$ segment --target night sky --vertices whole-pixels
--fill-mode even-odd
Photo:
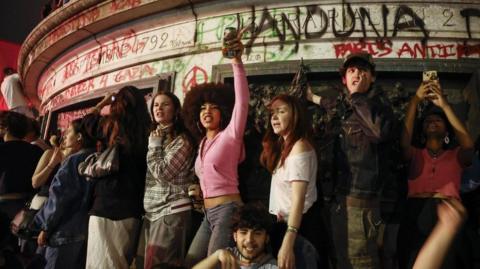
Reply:
[[[39,22],[41,18],[41,12],[43,5],[49,0],[0,0],[0,39],[9,41],[18,44],[22,44],[25,39],[31,31]]]

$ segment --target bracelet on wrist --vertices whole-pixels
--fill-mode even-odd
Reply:
[[[298,233],[298,228],[297,228],[293,226],[288,225],[286,232],[297,233]]]

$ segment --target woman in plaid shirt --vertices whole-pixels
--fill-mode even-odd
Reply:
[[[187,231],[190,226],[192,205],[188,195],[188,187],[192,182],[193,143],[183,124],[180,113],[181,107],[179,99],[172,92],[160,91],[154,98],[150,108],[156,127],[150,134],[147,158],[147,169],[144,201],[145,215],[142,231],[142,237],[139,247],[139,253],[144,253],[144,268],[156,268],[159,264],[177,266],[182,265],[185,254]]]

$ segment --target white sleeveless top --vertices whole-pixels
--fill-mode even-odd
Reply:
[[[292,204],[292,181],[304,181],[308,182],[303,213],[306,213],[308,210],[317,199],[316,179],[317,175],[317,157],[315,151],[311,150],[312,151],[303,152],[298,154],[290,155],[286,158],[283,166],[278,168],[273,172],[270,192],[269,209],[269,213],[282,217],[286,221],[288,218]]]

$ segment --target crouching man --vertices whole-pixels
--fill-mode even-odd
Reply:
[[[232,248],[220,249],[193,267],[193,269],[212,269],[216,268],[229,269],[278,269],[275,258],[267,252],[267,247],[269,240],[269,234],[272,224],[272,220],[267,210],[262,206],[254,204],[247,204],[237,210],[232,219],[232,225],[233,237],[236,246]]]

